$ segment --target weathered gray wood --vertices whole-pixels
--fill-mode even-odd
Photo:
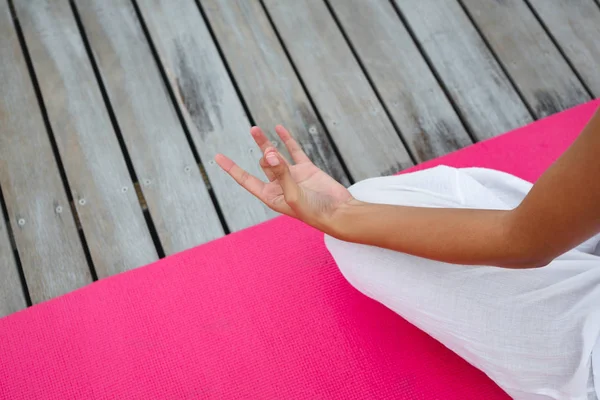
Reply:
[[[2,205],[2,200],[0,197],[0,318],[25,308],[27,305],[23,289],[21,284],[17,266],[6,225],[1,211]],[[0,128],[0,134],[3,132]]]
[[[486,139],[516,128],[532,121],[532,117],[503,71],[456,0],[447,1],[427,0],[394,0],[445,85],[452,99],[458,107],[464,119],[477,139]]]
[[[3,190],[11,224],[14,228],[15,238],[32,302],[37,303],[76,289],[92,281],[90,272],[54,157],[31,80],[11,17],[7,2],[0,2],[0,182]]]
[[[67,0],[29,0],[15,2],[16,10],[33,63],[48,115],[70,186],[77,211],[98,277],[105,277],[152,262],[158,258],[120,148],[71,9]]]
[[[600,6],[592,0],[530,0],[530,2],[544,23],[585,83],[596,97],[600,97],[600,40]]]
[[[450,103],[389,1],[330,0],[331,5],[343,28],[371,78],[386,106],[412,152],[419,161],[425,161],[472,144],[472,141]]]
[[[292,67],[259,1],[233,0],[205,0],[201,3],[238,86],[257,125],[262,126],[267,134],[276,142],[276,136],[271,134],[275,125],[280,124],[285,125],[293,134],[313,162],[343,184],[348,184],[348,179],[317,116]]]
[[[222,152],[234,159],[239,165],[256,176],[263,175],[258,162],[260,155],[249,132],[250,124],[220,56],[194,0],[155,0],[151,1],[139,1],[139,7],[165,70],[183,116],[202,160],[226,221],[232,231],[243,229],[274,217],[275,213],[242,188],[215,164],[211,162],[216,154]]]
[[[540,24],[523,0],[507,0],[487,2],[476,0],[461,0],[486,39],[534,112],[537,117],[544,117],[584,102],[590,99],[582,85]]]
[[[178,252],[223,235],[223,230],[184,133],[132,4],[121,0],[83,0],[76,3],[89,41],[129,153],[161,242],[167,254]]]
[[[408,154],[392,124],[381,105],[326,6],[322,0],[304,0],[284,2],[273,0],[264,1],[269,11],[290,55],[338,148],[352,176],[357,180],[379,175],[387,175],[403,169],[412,164]]]

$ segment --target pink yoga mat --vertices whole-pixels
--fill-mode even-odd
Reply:
[[[18,399],[298,399],[507,399],[506,395],[482,373],[389,310],[357,292],[343,278],[323,245],[322,234],[289,218],[281,218],[170,257],[149,266],[108,278],[72,293],[28,309],[0,320],[0,399]],[[491,167],[534,181],[576,137],[599,103],[593,102],[545,119],[529,126],[420,166],[426,168],[438,164]]]

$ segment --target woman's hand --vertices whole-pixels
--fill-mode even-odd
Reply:
[[[259,163],[269,181],[266,183],[248,173],[222,154],[218,154],[215,159],[219,166],[224,170],[243,187],[269,207],[275,211],[298,219],[322,231],[327,231],[330,227],[334,216],[340,208],[355,201],[347,189],[313,164],[287,130],[281,126],[277,126],[275,130],[288,150],[295,164],[291,165],[275,148],[259,127],[253,127],[250,132],[263,155]]]

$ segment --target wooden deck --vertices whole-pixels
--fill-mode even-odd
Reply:
[[[281,122],[291,130],[313,161],[345,185],[372,176],[387,175],[600,96],[600,1],[591,0],[229,0],[0,0],[0,317],[101,279],[272,218],[275,214],[235,185],[211,160],[218,151],[225,153],[259,176],[258,153],[248,133],[251,124],[261,125],[275,141],[273,127]]]

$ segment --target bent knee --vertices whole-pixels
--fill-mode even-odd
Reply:
[[[445,166],[439,166],[428,169],[399,175],[366,179],[353,185],[349,189],[350,193],[359,201],[372,203],[424,207],[462,207],[462,197],[458,188],[457,169]]]
[[[380,177],[376,178],[370,178],[355,183],[348,188],[353,197],[360,201],[373,203],[381,197],[381,191],[392,186],[390,179],[391,177]]]
[[[356,289],[364,293],[364,289],[368,284],[368,280],[367,269],[363,267],[362,257],[363,259],[362,249],[363,245],[343,241],[325,234],[324,239],[326,247],[333,258],[339,270],[345,279]]]
[[[411,268],[414,263],[413,257],[407,254],[367,245],[343,241],[325,234],[324,240],[327,249],[335,261],[339,270],[349,283],[360,291],[364,293],[366,288],[376,286],[380,286],[382,278],[390,284],[390,280],[396,281],[404,273]]]

